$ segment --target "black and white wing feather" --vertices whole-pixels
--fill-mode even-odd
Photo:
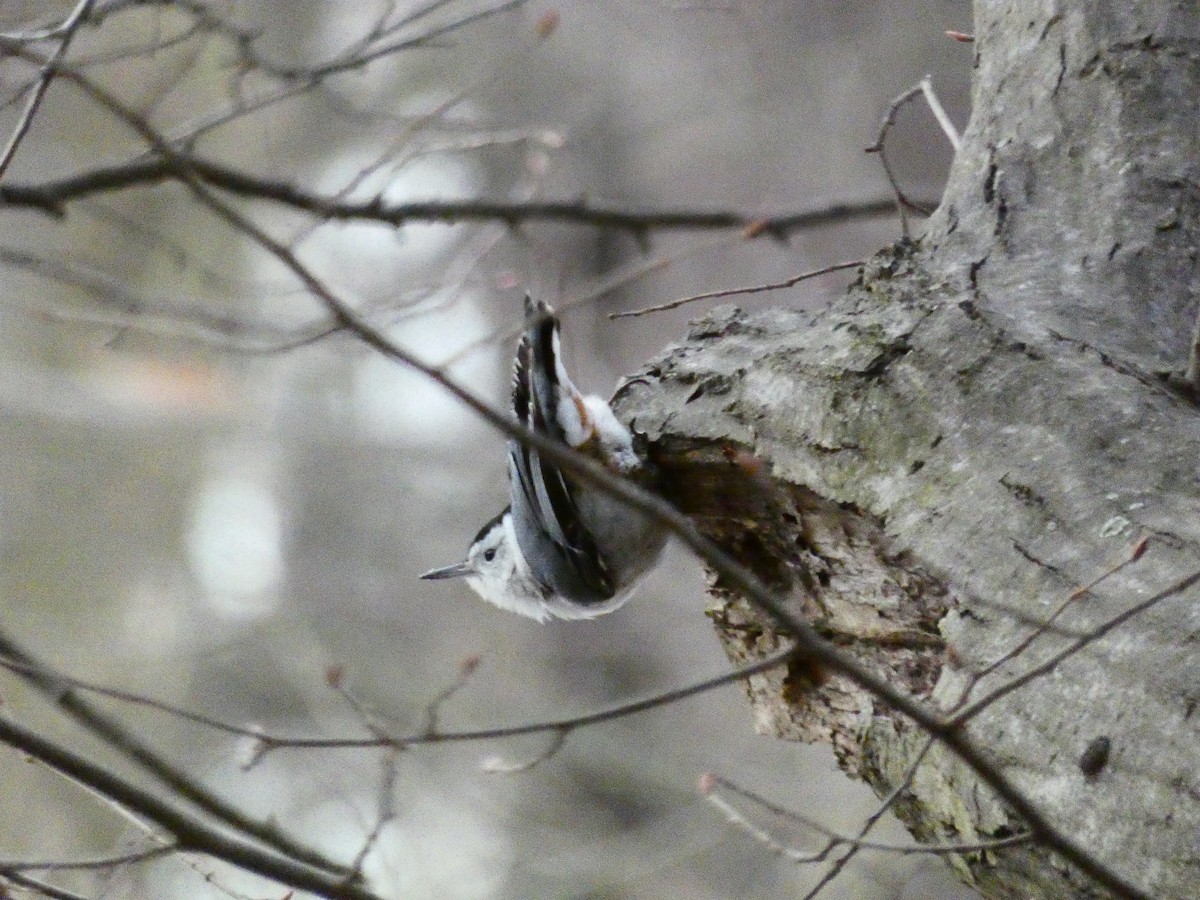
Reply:
[[[510,470],[513,522],[518,544],[532,571],[545,587],[569,600],[584,604],[602,603],[614,597],[616,586],[591,534],[580,519],[574,486],[557,466],[541,458],[537,451],[514,440],[510,442]],[[525,297],[526,326],[518,347],[513,378],[513,407],[518,420],[532,430],[566,445],[570,444],[560,416],[558,400],[565,390],[574,393],[559,360],[559,324],[548,304]]]

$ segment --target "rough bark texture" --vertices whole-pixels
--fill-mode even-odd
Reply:
[[[821,313],[715,311],[619,394],[619,408],[648,438],[666,472],[667,493],[826,633],[917,695],[949,709],[974,674],[1011,651],[1073,591],[1124,557],[1140,535],[1152,539],[1145,557],[1071,603],[1052,629],[977,685],[975,700],[1178,579],[1200,569],[1200,413],[1193,395],[1163,374],[1186,369],[1200,291],[1200,14],[1194,2],[1097,3],[976,3],[977,67],[973,116],[941,207],[921,241],[879,253],[846,296]],[[1104,862],[1155,897],[1200,897],[1200,592],[1195,587],[1164,599],[983,711],[968,731],[1058,824]],[[831,741],[843,766],[884,792],[902,782],[925,735],[843,678],[799,664],[749,685],[761,729],[790,739]],[[937,747],[921,763],[897,810],[920,839],[967,840],[1011,834],[1022,826],[956,758]],[[1038,847],[1022,846],[954,860],[959,871],[989,897],[1091,897],[1085,881]],[[783,641],[763,616],[714,582],[712,617],[734,660],[759,657]],[[1080,757],[1100,737],[1112,744],[1107,763]]]

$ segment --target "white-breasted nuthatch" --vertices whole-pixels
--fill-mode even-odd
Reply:
[[[627,600],[639,579],[655,564],[667,539],[665,528],[611,495],[578,480],[518,440],[509,441],[510,505],[478,532],[463,562],[423,574],[424,580],[462,576],[474,591],[494,605],[542,621],[552,618],[589,619],[613,611]],[[635,449],[633,436],[601,397],[581,395],[568,376],[561,359],[559,322],[548,304],[525,297],[525,329],[518,346],[513,379],[513,406],[518,421],[524,426],[602,462],[612,472],[646,486],[653,481],[652,468]]]

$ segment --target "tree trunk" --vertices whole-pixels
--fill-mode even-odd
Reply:
[[[728,308],[712,313],[619,394],[621,413],[647,435],[666,473],[667,493],[826,633],[923,698],[949,711],[975,675],[1013,651],[1072,593],[1129,555],[1139,537],[1150,538],[1145,554],[1073,601],[1031,645],[983,676],[969,696],[975,701],[1200,568],[1200,413],[1184,373],[1194,339],[1200,271],[1200,8],[1193,2],[980,2],[976,2],[976,72],[972,118],[942,203],[921,240],[880,252],[845,296],[817,315],[775,310],[750,315]],[[1057,824],[1103,862],[1155,897],[1200,897],[1200,617],[1197,587],[1189,584],[1123,621],[972,718],[967,731]],[[900,784],[926,741],[919,729],[840,676],[797,665],[749,684],[760,728],[785,738],[831,741],[844,768],[885,793]],[[954,755],[936,747],[924,757],[896,809],[921,840],[977,840],[1017,833],[1023,826]],[[1020,845],[1003,851],[959,856],[955,866],[988,897],[1090,897],[1085,879],[1036,846]],[[713,583],[711,615],[734,660],[757,658],[785,641],[762,615]]]

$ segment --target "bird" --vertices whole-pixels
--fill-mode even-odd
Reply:
[[[552,618],[571,620],[593,619],[617,609],[629,599],[641,578],[657,563],[667,539],[667,530],[657,521],[591,484],[585,484],[523,442],[513,438],[508,445],[510,504],[480,529],[462,562],[424,573],[420,578],[432,580],[460,577],[483,599],[501,608],[544,622]],[[609,404],[599,396],[582,394],[573,383],[562,361],[560,321],[548,304],[525,295],[525,326],[519,342],[513,372],[512,399],[514,413],[520,425],[602,463],[611,473],[653,489],[656,470],[637,447],[632,431],[618,420]]]

